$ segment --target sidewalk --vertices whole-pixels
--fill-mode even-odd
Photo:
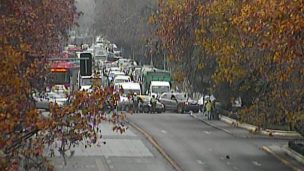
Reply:
[[[220,120],[208,120],[207,116],[202,113],[196,113],[198,114],[193,113],[191,116],[198,119],[208,125],[213,127],[217,129],[225,132],[233,136],[242,137],[251,137],[255,135],[251,134],[250,134],[248,130],[242,129],[239,128],[230,124],[228,124]]]
[[[240,123],[240,122],[225,116],[221,115],[220,116],[220,120],[208,120],[206,116],[202,113],[197,113],[199,114],[191,114],[192,117],[196,118],[209,125],[225,132],[232,135],[236,135],[240,137],[251,137],[255,136],[266,137],[271,137],[281,139],[296,139],[303,138],[301,135],[296,132],[292,131],[271,130],[268,129],[259,131],[256,132],[257,128],[256,126],[244,123]]]
[[[287,147],[287,145],[283,146],[273,145],[269,145],[271,146],[264,146],[263,145],[262,150],[268,153],[273,156],[279,160],[283,163],[291,168],[296,171],[303,171],[304,169],[304,160],[302,159],[297,159],[296,161],[295,156],[297,154],[290,154],[295,152],[292,151],[292,150]],[[303,159],[303,156],[302,157]]]
[[[55,153],[55,157],[50,158],[55,167],[55,170],[60,171],[84,171],[82,170],[91,171],[132,171],[136,170],[155,171],[170,171],[172,170],[169,164],[153,149],[144,142],[141,137],[135,134],[132,129],[128,129],[124,134],[117,133],[112,131],[112,125],[104,121],[99,127],[102,132],[103,138],[97,143],[91,147],[85,148],[85,144],[80,144],[72,149],[73,152],[74,150],[74,154],[71,158],[67,157],[67,165],[64,165],[63,160],[57,150]],[[104,140],[107,144],[102,144]],[[68,151],[68,155],[70,154]]]

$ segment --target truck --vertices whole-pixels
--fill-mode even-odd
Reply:
[[[142,94],[153,96],[152,95],[158,96],[165,92],[169,92],[170,91],[171,75],[169,71],[158,69],[151,66],[143,66],[142,68],[140,77],[141,83]]]
[[[118,103],[118,110],[123,110],[128,111],[131,107],[132,109],[133,103],[131,98],[128,98],[133,95],[135,92],[138,95],[142,94],[140,92],[141,90],[140,85],[139,83],[131,82],[124,82],[122,83],[118,83],[114,84],[115,91],[120,91],[118,90],[123,89],[123,94],[121,94],[120,99],[120,101]]]

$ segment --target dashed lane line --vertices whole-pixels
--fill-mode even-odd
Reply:
[[[164,134],[167,134],[167,131],[163,130],[160,131]]]

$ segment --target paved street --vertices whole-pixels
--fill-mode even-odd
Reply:
[[[100,142],[90,148],[85,148],[83,144],[81,144],[72,149],[75,152],[73,157],[67,159],[67,165],[64,165],[63,160],[57,151],[55,154],[56,157],[52,158],[56,171],[125,171],[143,171],[141,170],[150,171],[170,171],[173,169],[171,167],[160,155],[141,135],[131,128],[124,134],[117,133],[112,131],[112,127],[109,123],[105,122],[98,127],[102,130],[103,139],[101,140],[106,142],[106,145]],[[67,154],[69,155],[69,151]]]
[[[254,137],[250,136],[246,137],[247,132],[238,128],[228,127],[222,128],[229,132],[226,132],[220,129],[217,129],[198,120],[187,114],[172,114],[166,113],[164,114],[140,114],[128,116],[129,120],[145,130],[155,138],[156,140],[173,159],[181,166],[183,170],[190,171],[195,171],[202,170],[207,171],[211,170],[216,171],[267,171],[271,170],[282,171],[287,171],[291,169],[272,156],[261,150],[262,145],[282,144],[286,143],[286,140],[276,140],[260,136]],[[222,122],[220,121],[210,121],[213,122]]]

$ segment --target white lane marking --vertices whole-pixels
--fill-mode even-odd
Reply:
[[[95,165],[85,165],[86,168],[95,168]]]
[[[231,164],[229,161],[225,163],[228,165],[232,165]]]
[[[164,134],[167,134],[167,131],[163,130],[160,131]]]
[[[209,135],[212,134],[208,131],[204,131],[204,133]]]
[[[255,165],[260,167],[261,165],[262,167],[262,164],[256,161],[251,162]]]
[[[197,160],[197,163],[201,165],[205,165],[205,162],[200,161],[202,160]]]
[[[224,131],[230,134],[232,134],[232,132],[226,129],[223,129]]]
[[[233,167],[234,170],[238,170],[238,167],[234,166]]]
[[[108,159],[106,160],[109,165],[111,162],[111,161],[112,160]]]
[[[96,159],[95,161],[97,168],[97,170],[106,170],[105,166],[106,164],[100,159]]]

